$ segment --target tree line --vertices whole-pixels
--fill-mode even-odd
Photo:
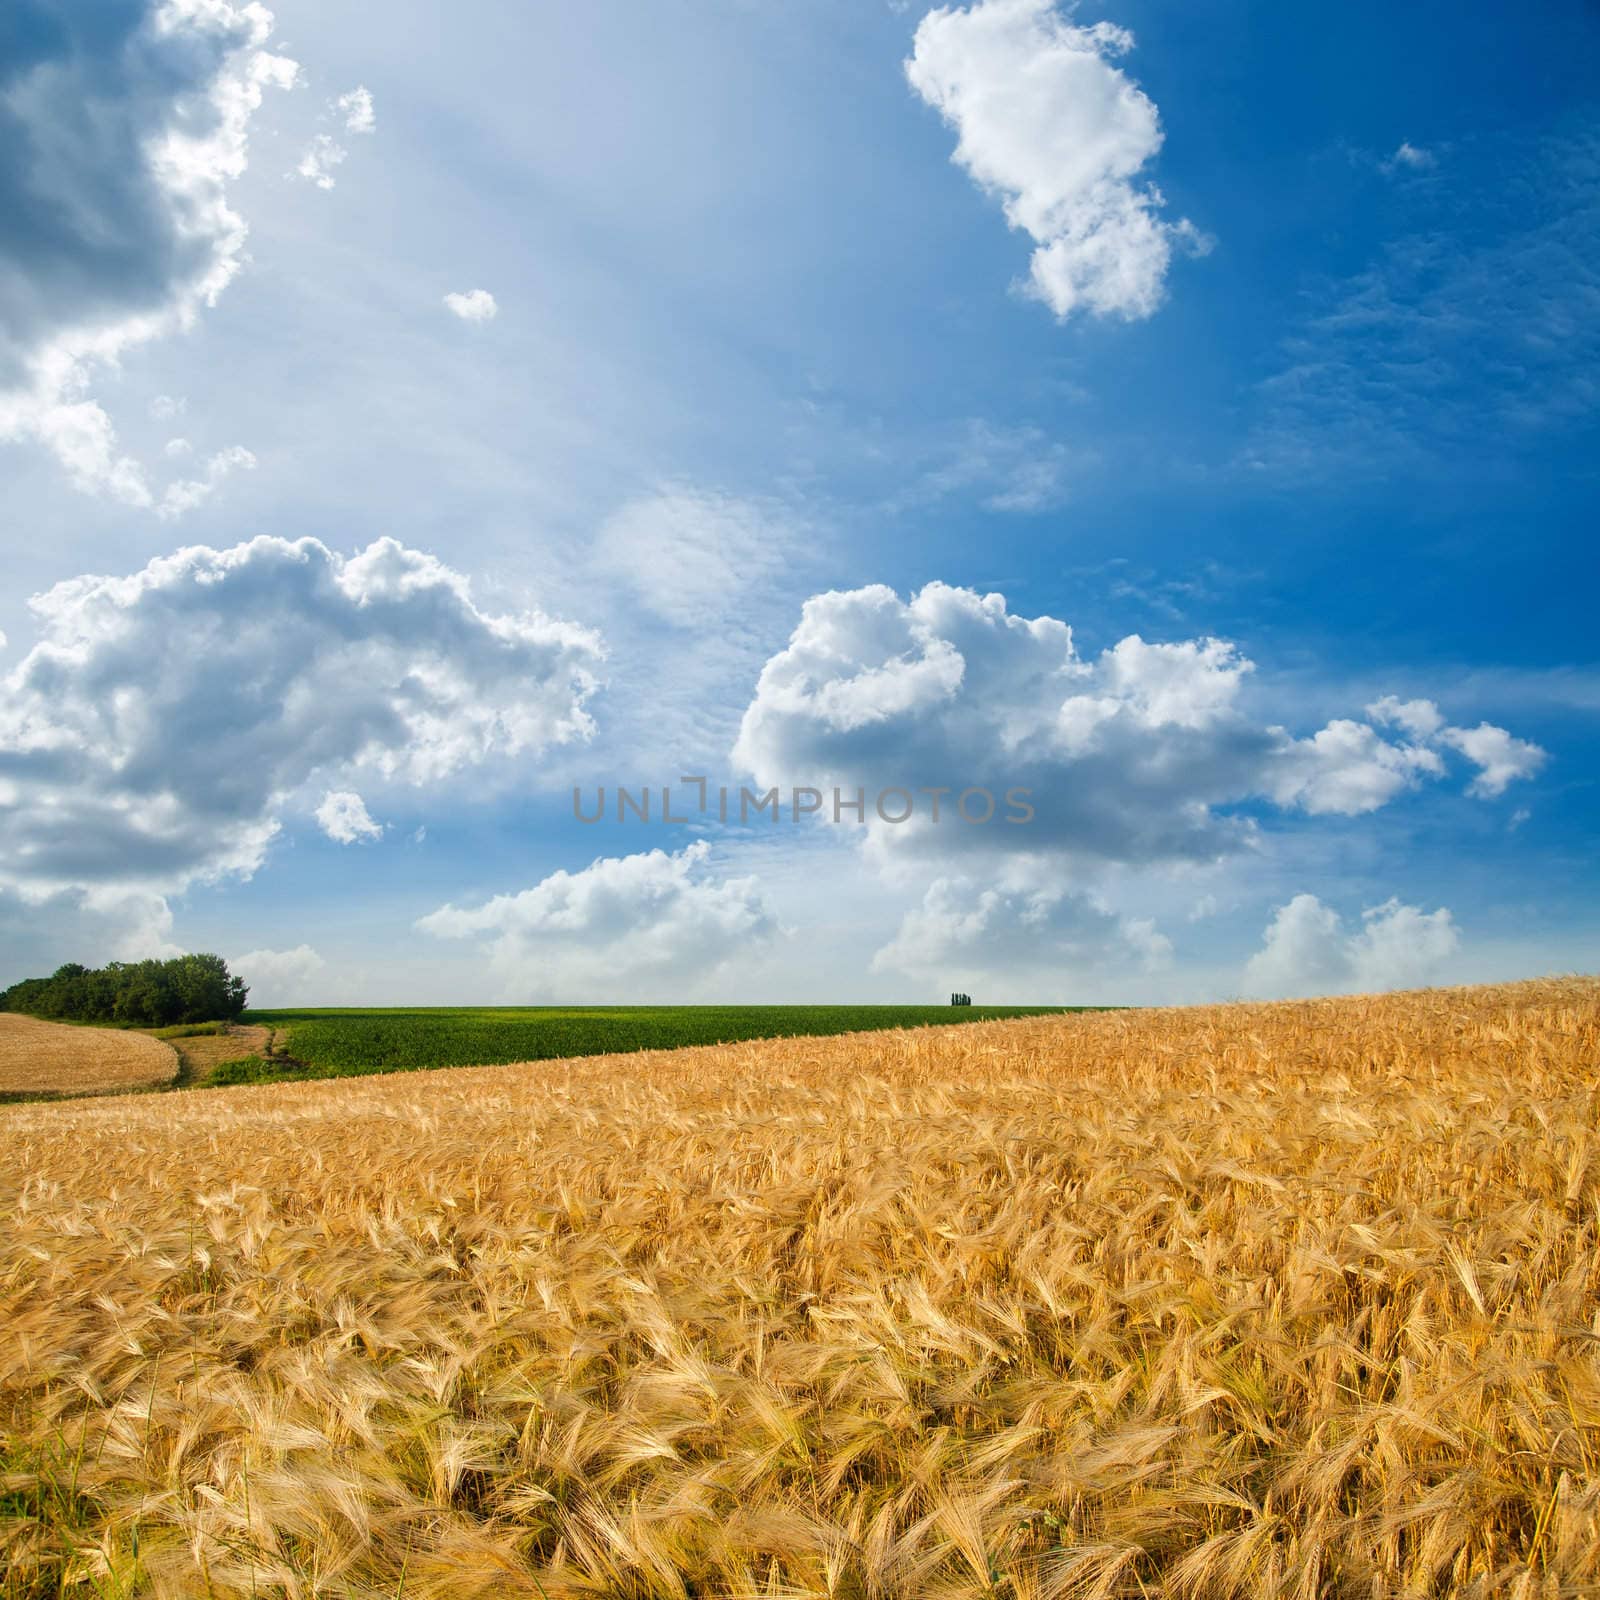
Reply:
[[[157,1027],[237,1018],[245,1007],[249,989],[241,977],[231,975],[222,957],[202,952],[169,959],[115,962],[94,970],[78,963],[66,963],[48,978],[25,979],[0,992],[0,1011],[18,1012],[45,1019]]]

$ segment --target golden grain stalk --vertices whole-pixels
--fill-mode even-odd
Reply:
[[[1600,1594],[1599,982],[1579,979],[1373,998],[1061,1017],[0,1111],[0,1547],[6,1595],[846,1597],[1573,1597]]]

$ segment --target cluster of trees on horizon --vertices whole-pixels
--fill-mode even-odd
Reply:
[[[42,1019],[158,1027],[238,1018],[245,1008],[249,989],[241,977],[231,975],[222,956],[202,952],[159,961],[115,962],[94,970],[76,962],[63,965],[49,978],[24,979],[0,992],[0,1010],[27,1014]]]

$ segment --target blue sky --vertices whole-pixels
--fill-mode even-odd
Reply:
[[[729,999],[1180,1000],[1593,970],[1596,964],[1595,402],[1600,394],[1600,14],[1589,4],[1504,8],[1079,7],[1001,0],[939,11],[861,1],[482,7],[466,20],[420,4],[275,6],[34,3],[0,23],[7,158],[0,174],[0,447],[8,578],[0,599],[0,981],[82,960],[202,946],[239,960],[262,1002]],[[1026,827],[576,823],[572,787],[666,785],[695,772],[734,786],[1031,785],[1039,817]]]

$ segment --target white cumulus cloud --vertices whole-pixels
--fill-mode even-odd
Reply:
[[[1202,251],[1210,245],[1189,222],[1164,222],[1160,191],[1137,180],[1164,142],[1157,107],[1114,61],[1134,47],[1132,34],[1106,21],[1083,27],[1067,21],[1050,0],[980,0],[971,6],[937,8],[921,20],[906,71],[913,88],[957,131],[956,160],[982,188],[1001,197],[1009,223],[1035,240],[1029,289],[1063,319],[1078,311],[1133,319],[1149,317],[1160,305],[1175,240]]]
[[[1378,702],[1368,723],[1341,718],[1303,738],[1252,713],[1243,689],[1256,668],[1233,644],[1212,638],[1153,643],[1133,634],[1091,659],[1079,656],[1066,621],[1011,614],[1002,596],[932,583],[905,601],[884,585],[817,595],[808,600],[786,647],[767,661],[743,718],[733,759],[761,785],[947,789],[944,807],[965,787],[1028,788],[1036,815],[1027,825],[931,825],[931,799],[905,824],[868,823],[872,846],[885,860],[913,855],[1052,854],[1083,866],[1214,860],[1250,844],[1255,828],[1236,808],[1264,800],[1293,811],[1354,816],[1375,810],[1414,785],[1448,776],[1444,751],[1457,748],[1484,769],[1472,789],[1481,794],[1512,768],[1522,777],[1536,765],[1531,746],[1476,731],[1459,739],[1429,702],[1407,702],[1410,738],[1387,738],[1377,727],[1401,702]],[[1424,740],[1415,733],[1436,717]]]
[[[429,555],[385,538],[346,558],[311,537],[292,541],[264,536],[226,550],[190,546],[124,577],[86,576],[68,580],[30,602],[41,638],[0,683],[0,881],[36,898],[76,888],[173,892],[195,880],[258,867],[290,797],[315,781],[363,772],[396,781],[426,784],[488,759],[587,737],[592,728],[585,709],[602,651],[592,632],[536,613],[486,614],[473,602],[467,580]]]
[[[469,291],[447,293],[442,300],[445,305],[456,317],[468,322],[483,323],[492,320],[497,316],[499,308],[493,294],[483,288],[476,288]]]
[[[1278,908],[1266,931],[1263,946],[1247,963],[1244,980],[1247,993],[1272,998],[1347,992],[1370,992],[1421,986],[1435,979],[1459,947],[1459,933],[1448,908],[1426,913],[1395,898],[1364,911],[1360,928],[1349,930],[1337,912],[1307,892]]]
[[[718,877],[710,867],[710,845],[698,840],[675,854],[659,850],[596,861],[578,872],[557,871],[521,893],[496,896],[475,909],[447,905],[418,920],[418,928],[437,937],[478,940],[505,999],[571,1001],[670,1000],[690,985],[706,981],[731,960],[769,943],[778,930],[753,877]]]
[[[337,97],[332,104],[335,111],[343,117],[346,131],[358,134],[368,134],[374,132],[376,125],[374,102],[370,91],[362,84]]]
[[[1270,787],[1274,799],[1284,806],[1295,805],[1311,814],[1355,815],[1378,810],[1404,791],[1416,787],[1424,777],[1443,777],[1445,764],[1435,750],[1415,745],[1390,743],[1369,724],[1338,718],[1310,738],[1293,741],[1284,748]]]
[[[372,819],[360,794],[353,791],[328,791],[314,811],[315,819],[325,835],[336,843],[351,844],[363,840],[376,840],[382,837],[383,827]]]
[[[1498,798],[1512,782],[1534,776],[1548,760],[1547,752],[1537,745],[1514,737],[1505,730],[1484,721],[1474,728],[1445,727],[1438,735],[1441,741],[1464,755],[1480,769],[1470,788],[1471,793],[1486,798]]]
[[[1536,744],[1512,736],[1507,730],[1483,721],[1471,729],[1449,725],[1435,703],[1424,698],[1404,702],[1387,695],[1367,707],[1368,715],[1377,723],[1401,726],[1420,745],[1434,744],[1458,751],[1480,770],[1468,788],[1468,793],[1487,800],[1500,797],[1512,782],[1534,777],[1548,762],[1548,753]]]
[[[162,958],[185,953],[172,939],[174,917],[165,897],[148,891],[108,885],[51,892],[32,886],[17,888],[0,881],[0,973],[10,974],[0,984],[25,976],[44,976],[69,959],[102,966],[106,961]]]
[[[314,989],[327,965],[325,959],[311,946],[302,944],[289,950],[259,949],[228,959],[229,971],[244,978],[249,987],[249,1005],[258,1009],[313,1005],[319,998]]]
[[[1149,921],[1120,917],[1093,899],[1053,886],[982,882],[966,877],[939,877],[905,915],[893,939],[873,954],[872,971],[901,971],[925,981],[932,993],[978,989],[997,1003],[1071,997],[1091,974],[1158,970],[1170,962],[1171,944]]]
[[[220,0],[166,0],[158,5],[57,7],[42,47],[0,67],[0,212],[8,219],[0,245],[0,440],[32,441],[52,452],[75,487],[138,507],[178,515],[193,499],[183,491],[169,499],[151,483],[144,464],[121,449],[111,416],[92,395],[94,375],[137,345],[191,325],[240,270],[247,229],[228,201],[228,187],[246,167],[249,125],[267,90],[294,83],[297,64],[264,48],[273,20],[264,6]]]
[[[1434,703],[1425,699],[1403,700],[1389,694],[1366,706],[1367,714],[1375,721],[1403,729],[1413,740],[1424,743],[1434,738],[1445,725],[1445,720]]]

